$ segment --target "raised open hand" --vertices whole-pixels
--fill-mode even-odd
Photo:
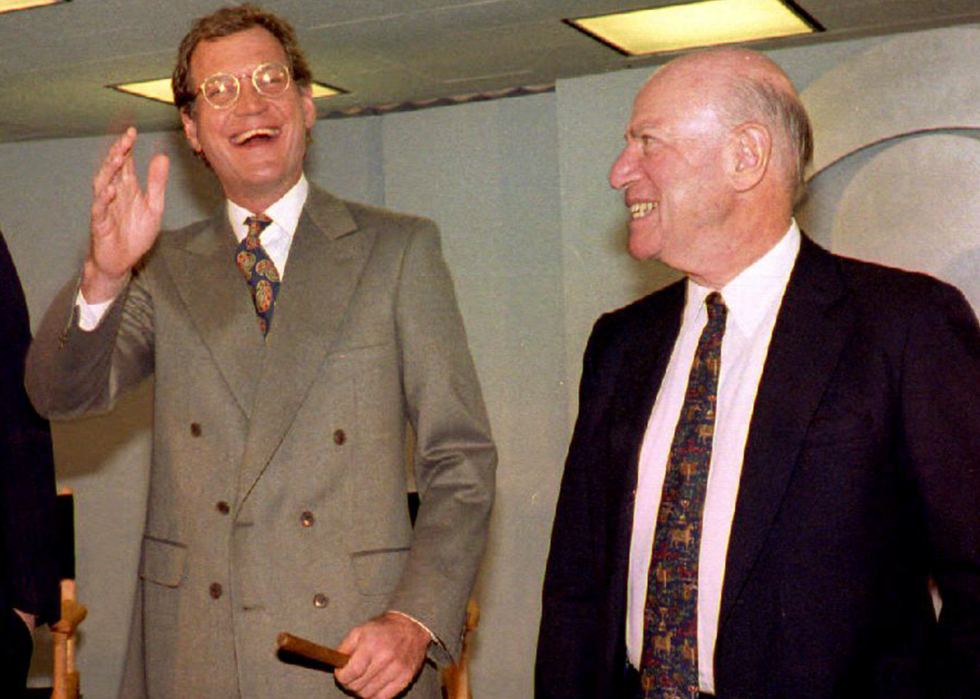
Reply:
[[[166,182],[169,168],[169,158],[159,153],[151,159],[148,167],[146,192],[141,189],[135,170],[133,149],[137,136],[136,128],[130,127],[113,145],[94,178],[91,212],[91,242],[83,273],[82,292],[87,302],[97,303],[113,299],[122,289],[132,268],[151,247],[159,234],[164,206]]]

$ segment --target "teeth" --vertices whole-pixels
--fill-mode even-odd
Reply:
[[[268,136],[272,137],[278,135],[279,131],[278,129],[270,128],[259,128],[255,129],[252,129],[237,135],[234,137],[233,141],[237,146],[256,136]]]
[[[659,202],[639,202],[630,206],[631,219],[636,219],[641,218],[649,214],[659,206]]]

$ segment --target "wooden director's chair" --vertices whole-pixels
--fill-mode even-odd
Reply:
[[[64,488],[59,491],[56,505],[58,561],[61,590],[61,619],[50,626],[53,643],[53,687],[28,689],[27,696],[31,699],[80,699],[80,684],[75,662],[76,630],[87,614],[87,609],[76,600],[74,522],[74,498],[71,490]]]

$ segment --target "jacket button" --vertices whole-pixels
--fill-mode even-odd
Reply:
[[[190,432],[193,437],[200,437],[202,433],[202,428],[200,424],[196,422],[192,422],[190,425]]]
[[[225,501],[220,501],[216,503],[216,508],[219,513],[223,515],[228,515],[230,512],[230,508],[229,504]]]
[[[209,593],[212,598],[216,600],[220,598],[223,593],[223,589],[220,584],[215,582],[209,586]]]
[[[343,445],[346,441],[346,435],[343,429],[337,429],[333,434],[333,440],[336,445]]]
[[[313,598],[313,604],[317,609],[322,609],[328,606],[329,602],[328,596],[322,593],[316,593]]]
[[[315,521],[315,517],[313,513],[309,511],[304,511],[301,515],[300,520],[301,526],[307,528],[312,526]]]

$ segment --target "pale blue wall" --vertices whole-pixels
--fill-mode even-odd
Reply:
[[[500,455],[497,498],[487,560],[500,562],[484,566],[479,592],[483,620],[474,640],[473,684],[475,697],[529,697],[529,669],[536,639],[541,577],[552,516],[555,482],[567,438],[563,356],[564,330],[555,110],[553,93],[388,116],[383,129],[386,206],[431,217],[441,224],[444,251],[453,274]]]

